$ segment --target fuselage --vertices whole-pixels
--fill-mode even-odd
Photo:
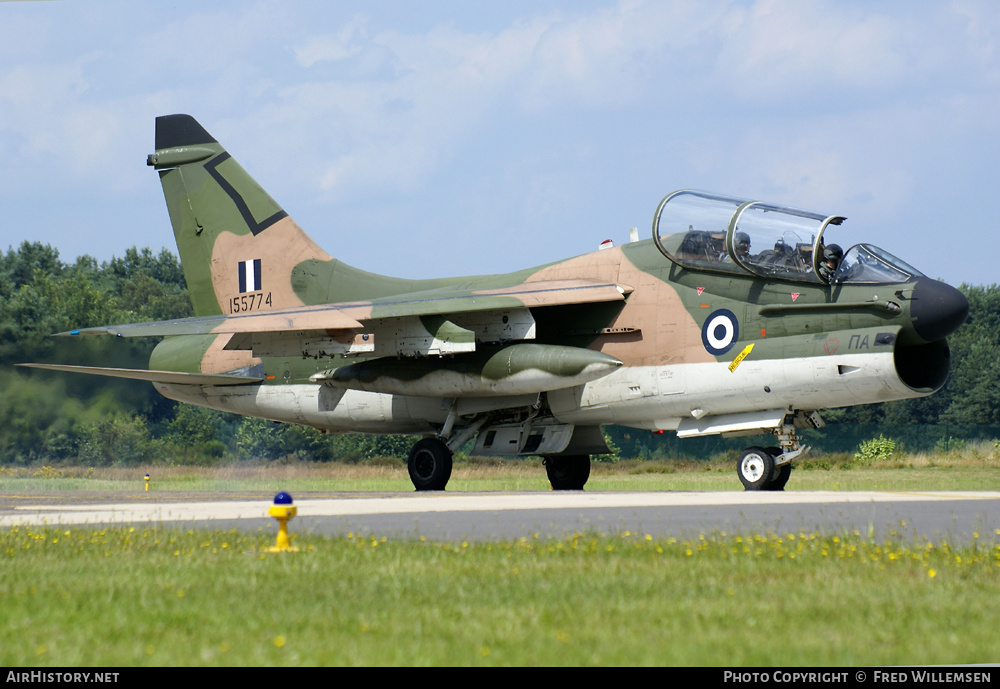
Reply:
[[[683,267],[666,259],[649,239],[512,274],[404,283],[411,292],[453,284],[490,288],[571,278],[616,283],[631,291],[623,302],[533,308],[537,329],[532,343],[586,348],[620,360],[624,365],[592,381],[546,388],[548,409],[556,421],[577,425],[615,424],[661,430],[718,416],[781,409],[819,409],[919,397],[941,388],[948,374],[948,350],[944,338],[963,318],[964,299],[958,291],[922,276],[910,276],[903,283],[808,284],[736,274],[718,274]],[[266,378],[262,384],[238,387],[156,385],[166,397],[207,407],[338,432],[427,433],[443,425],[455,398],[465,413],[535,404],[537,389],[485,395],[451,394],[432,379],[436,360],[443,366],[463,356],[435,357],[423,363],[429,374],[401,384],[386,364],[385,392],[380,391],[377,373],[369,376],[364,389],[334,388],[309,381],[310,377],[335,367],[356,365],[365,358],[253,357],[250,351],[224,351],[227,335],[172,337],[157,346],[149,367],[217,373],[256,370]]]

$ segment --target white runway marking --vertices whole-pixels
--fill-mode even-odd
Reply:
[[[496,512],[516,510],[558,510],[643,507],[677,507],[818,504],[872,504],[902,502],[972,500],[1000,500],[1000,492],[930,492],[908,493],[858,492],[823,492],[593,493],[574,492],[507,494],[430,494],[395,497],[355,497],[328,499],[302,499],[295,502],[300,517],[311,517],[454,512]],[[157,522],[207,522],[222,520],[267,518],[268,501],[232,501],[226,502],[125,503],[115,505],[17,506],[16,513],[0,517],[0,527],[96,524],[127,524]]]

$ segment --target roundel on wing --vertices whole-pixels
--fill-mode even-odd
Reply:
[[[736,317],[730,310],[720,309],[711,313],[706,320],[702,328],[702,340],[707,351],[713,355],[718,356],[723,355],[731,349],[739,337],[739,325]]]

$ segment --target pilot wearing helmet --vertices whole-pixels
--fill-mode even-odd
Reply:
[[[750,249],[751,243],[749,235],[745,232],[740,231],[735,234],[734,241],[734,245],[735,251],[741,261],[746,262],[750,260]],[[728,254],[722,256],[722,261],[733,261],[732,257]]]
[[[818,270],[820,277],[827,282],[831,282],[839,266],[844,254],[842,248],[836,244],[831,244],[823,248],[822,253],[822,258]]]

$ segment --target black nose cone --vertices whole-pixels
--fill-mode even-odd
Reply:
[[[945,338],[966,321],[969,309],[968,301],[960,291],[942,282],[928,278],[919,278],[915,286],[910,312],[917,335],[926,342],[934,342]]]

